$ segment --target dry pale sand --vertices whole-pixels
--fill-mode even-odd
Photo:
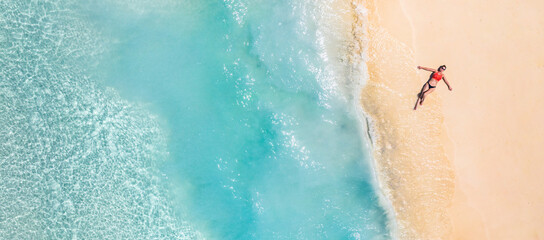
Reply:
[[[452,222],[436,222],[447,229],[437,235],[424,235],[435,230],[428,226],[420,229],[421,239],[544,239],[544,23],[544,1],[538,0],[516,1],[488,1],[462,0],[452,1],[392,0],[388,1],[370,1],[369,21],[373,21],[390,37],[402,43],[414,64],[435,68],[445,63],[448,67],[446,75],[453,87],[453,92],[449,92],[443,82],[416,113],[425,116],[431,111],[440,111],[434,120],[444,120],[446,137],[443,130],[431,133],[441,135],[442,149],[449,160],[440,164],[451,164],[455,174],[455,191],[452,198],[441,192],[436,193],[451,205],[445,214]],[[385,48],[376,48],[377,55],[399,54]],[[420,71],[417,77],[422,85],[426,80],[429,73]],[[416,89],[410,86],[398,94],[415,94]],[[370,55],[369,64],[377,60]],[[426,122],[432,127],[437,123]],[[422,122],[433,118],[421,118]],[[414,136],[420,138],[420,133],[416,132]],[[424,136],[433,139],[437,136]],[[369,32],[368,37],[374,38]]]

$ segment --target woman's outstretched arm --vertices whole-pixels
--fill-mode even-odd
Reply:
[[[434,69],[425,67],[419,66],[416,68],[425,70],[428,71],[435,72],[438,70]]]
[[[443,78],[444,82],[448,87],[449,90],[452,91],[452,88],[447,80],[445,76]]]

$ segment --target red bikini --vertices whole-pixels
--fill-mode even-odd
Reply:
[[[441,80],[443,78],[443,74],[440,72],[434,72],[432,76],[433,79],[437,80],[437,82]],[[429,80],[427,83],[430,89],[431,88],[436,88],[436,86],[434,86],[430,85]]]
[[[439,81],[443,78],[443,74],[440,72],[435,72],[432,77],[434,79],[438,81]]]

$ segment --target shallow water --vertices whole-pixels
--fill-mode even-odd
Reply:
[[[119,1],[88,2],[29,2],[5,1],[0,3],[2,26],[1,51],[0,119],[4,126],[0,131],[4,143],[0,151],[1,173],[0,238],[58,238],[147,239],[151,238],[270,239],[389,239],[385,210],[380,206],[370,166],[370,150],[363,136],[356,111],[342,84],[349,75],[334,68],[339,63],[324,46],[328,39],[320,24],[334,14],[326,5],[333,1]]]

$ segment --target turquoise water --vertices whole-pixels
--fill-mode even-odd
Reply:
[[[380,206],[370,162],[370,152],[353,101],[341,83],[349,76],[336,68],[341,60],[329,56],[323,45],[327,33],[334,37],[335,32],[321,29],[328,3],[305,0],[281,1],[120,1],[0,2],[2,31],[0,35],[0,99],[0,137],[4,139],[0,152],[0,237],[6,239],[303,239],[390,239],[385,210]]]

